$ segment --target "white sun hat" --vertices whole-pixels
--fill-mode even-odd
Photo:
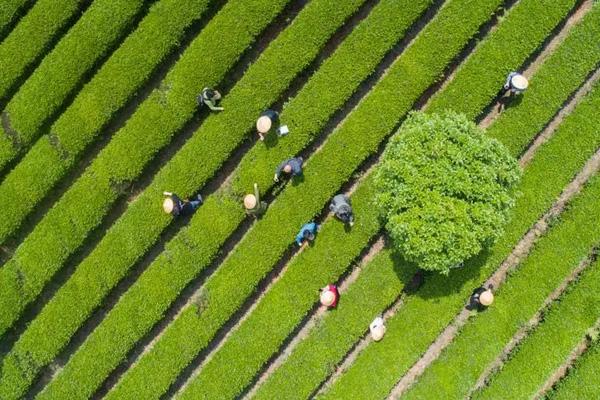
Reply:
[[[511,82],[512,85],[515,89],[523,91],[523,90],[527,89],[528,85],[528,81],[527,78],[520,74],[519,74],[512,77]]]
[[[332,290],[326,289],[321,292],[320,298],[321,304],[328,307],[332,306],[335,300],[335,295]]]
[[[385,325],[378,325],[372,329],[371,332],[372,339],[375,341],[380,341],[383,337],[386,331],[386,329]]]
[[[175,205],[173,199],[170,197],[168,197],[164,199],[163,204],[163,209],[165,213],[170,214],[173,210]]]
[[[491,290],[488,289],[480,294],[479,299],[480,303],[485,306],[488,306],[492,304],[494,300],[494,296]]]
[[[262,116],[260,117],[259,117],[256,123],[256,127],[259,132],[262,133],[266,133],[271,129],[272,123],[271,119],[267,116]]]
[[[249,210],[253,209],[255,208],[257,204],[257,200],[255,195],[251,194],[247,194],[244,198],[243,203],[244,201],[244,207]]]

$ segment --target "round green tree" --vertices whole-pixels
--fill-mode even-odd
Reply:
[[[381,211],[387,231],[395,246],[406,260],[416,263],[421,269],[439,271],[446,274],[453,268],[491,244],[501,235],[515,201],[517,185],[521,176],[521,170],[517,162],[500,142],[485,135],[484,131],[461,114],[449,113],[438,115],[415,112],[410,114],[398,132],[391,139],[383,154],[382,160],[375,176],[377,191],[376,202]]]

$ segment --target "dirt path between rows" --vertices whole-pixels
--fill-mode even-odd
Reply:
[[[538,71],[541,66],[556,50],[568,35],[573,27],[578,24],[591,9],[594,3],[594,0],[584,0],[579,7],[571,14],[562,27],[559,26],[560,31],[544,46],[540,54],[526,66],[521,73],[529,79]],[[480,126],[485,129],[491,125],[494,120],[498,117],[501,112],[500,106],[501,102],[499,98],[489,109],[489,113],[480,121]]]
[[[559,198],[551,208],[527,233],[521,240],[509,256],[488,280],[484,283],[484,287],[491,284],[497,289],[506,279],[509,272],[516,268],[520,263],[530,252],[538,238],[547,232],[552,221],[563,212],[570,200],[581,190],[588,179],[600,170],[600,149],[586,164],[582,170],[576,177],[565,189]],[[454,320],[438,337],[421,358],[402,378],[390,394],[390,398],[398,398],[408,389],[433,361],[437,359],[441,353],[453,340],[472,314],[469,310],[463,309]]]

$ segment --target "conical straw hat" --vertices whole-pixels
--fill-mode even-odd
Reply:
[[[243,203],[244,201],[244,206],[245,208],[250,210],[255,208],[257,204],[257,200],[254,194],[247,194],[244,198]]]
[[[480,294],[479,300],[482,305],[487,306],[491,305],[493,303],[494,297],[492,291],[488,289],[489,290],[487,290]]]
[[[524,76],[519,74],[520,75],[513,76],[511,80],[513,87],[519,90],[523,90],[527,89],[528,85],[528,80]]]
[[[257,121],[256,126],[258,131],[262,133],[266,133],[271,129],[272,123],[271,119],[269,117],[265,116],[261,116]]]
[[[174,207],[174,203],[172,199],[173,198],[167,197],[169,198],[165,198],[163,202],[163,209],[165,213],[169,214],[173,211]]]
[[[322,305],[329,307],[334,304],[335,298],[335,294],[330,290],[324,290],[321,292],[320,299]]]
[[[385,333],[386,329],[387,328],[383,325],[378,325],[371,331],[371,335],[374,341],[380,341],[383,337]]]

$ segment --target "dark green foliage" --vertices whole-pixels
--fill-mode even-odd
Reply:
[[[492,243],[501,235],[515,201],[515,188],[521,176],[521,171],[516,161],[499,141],[490,138],[464,115],[454,113],[430,114],[415,112],[410,115],[387,146],[376,176],[378,191],[376,202],[380,208],[386,227],[396,246],[406,259],[415,263],[424,269],[448,273],[452,267],[475,255]]]

